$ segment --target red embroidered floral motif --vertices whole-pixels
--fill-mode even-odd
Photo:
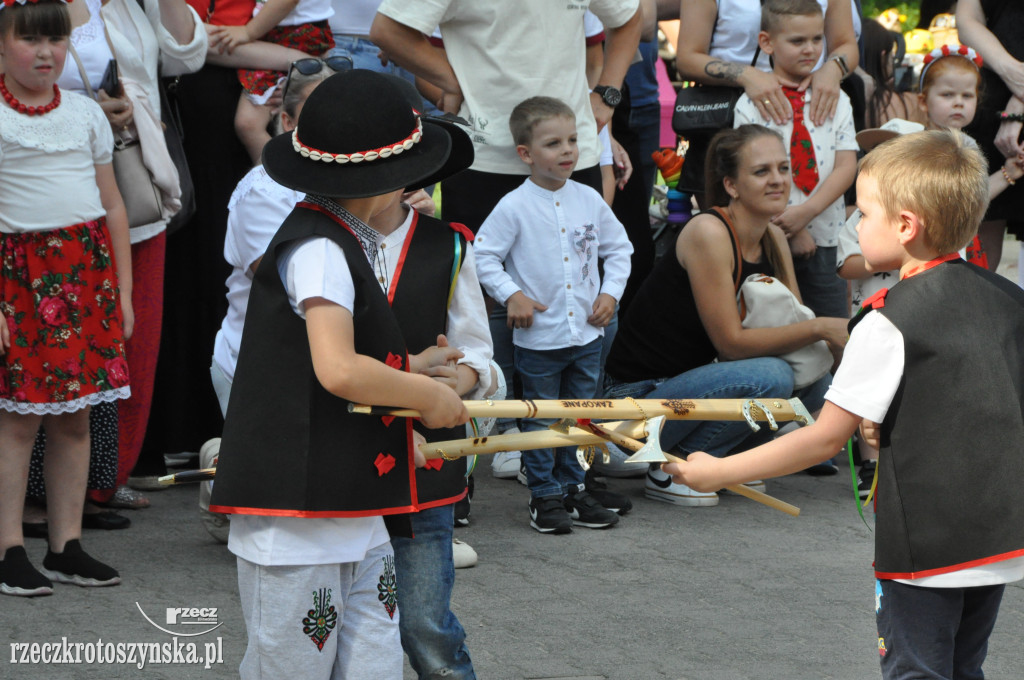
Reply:
[[[433,470],[438,470],[442,467],[443,461],[439,458],[434,459],[430,459],[426,461],[424,467]]]
[[[389,352],[385,362],[387,366],[400,370],[402,369],[403,362],[403,358],[400,356]]]
[[[393,469],[395,465],[395,458],[389,454],[379,453],[375,460],[374,464],[378,470],[378,477],[385,475]]]

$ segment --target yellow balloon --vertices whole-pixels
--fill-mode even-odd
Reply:
[[[926,54],[934,48],[934,44],[932,35],[929,31],[922,29],[913,29],[905,33],[906,49],[907,53]]]

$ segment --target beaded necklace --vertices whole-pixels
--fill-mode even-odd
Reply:
[[[61,104],[61,95],[57,83],[53,85],[54,98],[49,103],[43,106],[28,106],[21,102],[7,89],[5,81],[5,74],[0,74],[0,94],[10,107],[20,113],[31,116],[38,115],[43,115],[51,111]]]

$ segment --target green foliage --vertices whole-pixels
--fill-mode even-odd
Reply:
[[[912,29],[916,27],[920,16],[919,0],[912,0],[908,2],[894,2],[891,0],[863,0],[862,5],[863,16],[875,18],[884,11],[891,8],[895,8],[899,11],[900,15],[906,16],[906,20],[902,22],[902,31],[904,32]],[[921,28],[927,29],[927,25]]]

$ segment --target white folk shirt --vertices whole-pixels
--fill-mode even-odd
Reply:
[[[900,384],[904,369],[904,346],[902,334],[886,317],[873,309],[855,327],[845,348],[842,361],[825,396],[826,400],[855,415],[877,422],[882,422]],[[917,586],[936,588],[957,588],[1004,584],[1024,579],[1024,556],[942,574],[914,579],[895,579],[899,582]]]
[[[232,516],[228,548],[234,554],[256,564],[267,565],[297,565],[360,562],[369,551],[389,539],[382,517],[376,516],[351,518],[295,518],[237,514]],[[278,269],[294,312],[304,319],[304,301],[314,297],[321,297],[352,312],[355,304],[355,290],[347,260],[341,247],[326,237],[309,237],[285,246],[278,261]],[[492,354],[490,337],[483,300],[474,270],[473,249],[469,247],[458,279],[449,312],[448,327],[449,342],[467,355],[458,363],[465,363],[478,372],[479,384],[466,398],[478,398],[490,385],[489,362]],[[410,209],[402,226],[387,236],[376,234],[376,247],[383,256],[370,258],[375,274],[384,280],[380,285],[385,292],[389,282],[387,275],[395,271],[405,237],[408,233],[413,214]],[[368,234],[373,230],[363,227],[359,233]]]
[[[841,91],[835,115],[817,127],[805,114],[805,123],[813,143],[819,178],[818,189],[835,168],[836,154],[840,151],[857,151],[859,147],[856,142],[852,108],[848,96]],[[839,234],[846,220],[844,199],[841,195],[821,213],[809,222],[807,228],[818,247],[832,247],[838,245]],[[789,150],[793,124],[791,120],[781,126],[763,119],[748,96],[744,93],[737,102],[735,109],[734,128],[747,123],[763,125],[782,134],[785,147]],[[802,205],[809,197],[793,184],[787,206]],[[805,93],[805,112],[812,94],[809,88]]]
[[[899,270],[874,272],[864,278],[850,280],[851,304],[851,318],[857,314],[865,301],[880,290],[890,288],[899,281]],[[863,214],[856,208],[840,231],[839,236],[836,263],[837,271],[843,266],[848,258],[862,254],[859,244],[859,239],[856,229]]]
[[[445,52],[460,84],[464,100],[459,115],[469,121],[476,156],[471,169],[482,172],[523,175],[525,170],[516,153],[508,123],[510,113],[517,104],[530,96],[547,95],[562,99],[575,112],[580,152],[579,168],[597,167],[600,153],[585,73],[585,40],[583,16],[589,8],[608,29],[624,25],[637,12],[638,0],[575,0],[568,2],[545,0],[383,0],[378,12],[429,36],[439,25],[445,41]]]
[[[516,346],[536,350],[547,350],[586,345],[603,335],[603,330],[587,323],[597,296],[605,292],[617,301],[621,299],[630,271],[630,257],[633,250],[624,228],[598,193],[591,188],[570,180],[558,191],[548,191],[528,179],[522,185],[503,197],[482,225],[475,241],[478,273],[481,283],[490,296],[503,304],[518,291],[548,307],[546,311],[534,313],[532,328],[513,329],[513,341]],[[598,258],[604,259],[604,281],[599,280]]]
[[[256,166],[240,181],[229,202],[229,213],[224,252],[225,259],[234,268],[227,280],[229,308],[215,339],[214,359],[229,379],[233,379],[253,274],[250,266],[262,256],[277,230],[304,194],[282,186],[268,176],[262,166]],[[478,373],[479,381],[476,388],[466,395],[465,399],[477,399],[490,385],[489,361],[493,353],[486,313],[475,269],[474,250],[469,246],[449,308],[447,337],[450,345],[458,348],[466,355],[458,362],[468,365]],[[396,231],[386,237],[377,234],[377,246],[384,258],[371,263],[378,277],[384,275],[383,267],[389,272],[395,271],[403,242],[411,224],[412,213],[409,209],[403,223]]]

